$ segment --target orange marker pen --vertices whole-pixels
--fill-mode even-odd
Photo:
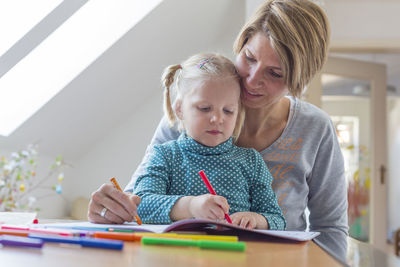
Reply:
[[[20,230],[4,229],[0,229],[0,235],[9,235],[22,236],[27,237],[29,235],[29,231],[25,230]]]
[[[97,238],[114,239],[124,241],[140,241],[142,237],[137,235],[133,233],[129,233],[111,232],[101,231],[99,232],[95,232],[93,235],[93,237]]]
[[[116,189],[122,192],[123,192],[121,188],[114,177],[113,176],[110,180]],[[139,216],[137,215],[135,216],[137,224],[141,225],[142,223],[142,222]]]

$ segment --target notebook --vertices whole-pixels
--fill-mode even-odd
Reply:
[[[204,232],[208,234],[229,235],[234,235],[238,236],[240,240],[261,240],[266,239],[270,240],[305,241],[311,240],[320,234],[319,232],[291,231],[262,230],[256,229],[247,229],[224,222],[218,222],[206,219],[188,219],[184,220],[181,220],[168,225],[143,224],[139,225],[134,222],[122,224],[96,224],[88,222],[50,223],[52,224],[39,224],[35,227],[40,227],[59,228],[80,230],[99,231],[106,231],[110,228],[115,229],[125,229],[140,232],[167,233],[168,232]]]

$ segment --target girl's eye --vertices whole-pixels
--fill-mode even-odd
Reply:
[[[198,107],[198,111],[199,110],[203,112],[207,112],[210,111],[210,107]]]
[[[232,114],[235,112],[233,111],[228,109],[224,109],[224,113],[228,114]]]

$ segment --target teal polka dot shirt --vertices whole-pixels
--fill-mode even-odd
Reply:
[[[142,200],[138,208],[138,213],[144,223],[165,224],[171,224],[170,211],[178,199],[184,196],[195,196],[209,193],[198,172],[203,169],[217,194],[225,197],[230,205],[230,214],[243,211],[249,211],[259,213],[267,219],[270,229],[285,230],[286,223],[275,194],[271,187],[272,177],[260,154],[254,149],[241,148],[234,145],[231,138],[216,147],[208,147],[204,146],[182,133],[178,139],[159,145],[154,146],[144,174],[138,177],[135,184],[134,193],[140,196]]]

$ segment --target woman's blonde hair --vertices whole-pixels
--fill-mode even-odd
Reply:
[[[297,97],[301,96],[304,88],[309,83],[316,73],[320,71],[326,59],[329,42],[329,26],[327,18],[323,10],[316,4],[308,0],[268,0],[260,6],[254,14],[244,26],[238,36],[234,44],[234,53],[238,55],[246,42],[256,34],[260,32],[265,34],[269,37],[272,47],[279,57],[281,62],[285,82],[291,95]]]
[[[176,122],[179,122],[179,129],[183,130],[183,125],[178,119],[173,108],[177,100],[181,100],[185,94],[196,88],[198,84],[211,78],[226,79],[226,78],[235,80],[239,83],[240,78],[236,71],[234,64],[227,58],[219,54],[204,53],[192,56],[180,64],[172,65],[168,66],[164,71],[161,79],[164,90],[164,111],[167,116],[170,126],[174,126]],[[244,120],[244,110],[239,97],[238,101],[239,107],[235,128],[233,132],[234,141],[239,136]]]

